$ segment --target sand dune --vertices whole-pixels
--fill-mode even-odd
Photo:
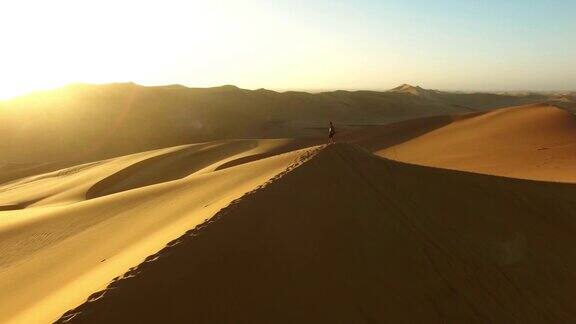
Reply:
[[[377,154],[393,159],[417,164],[527,179],[570,182],[576,182],[576,118],[573,114],[546,104],[532,105],[502,109],[457,119],[450,123],[395,146],[375,150]]]
[[[189,88],[182,86],[168,86],[146,87],[131,83],[98,85],[76,84],[54,90],[40,92],[5,101],[0,101],[0,163],[27,165],[39,162],[56,164],[54,169],[43,168],[40,172],[54,171],[66,167],[144,151],[192,143],[243,138],[280,138],[325,137],[325,129],[329,120],[336,122],[341,128],[347,125],[381,124],[420,117],[451,114],[490,109],[546,100],[547,96],[518,96],[491,94],[468,94],[450,93],[405,86],[399,91],[337,91],[318,93],[294,92],[278,92],[262,89],[253,91],[230,86],[211,88]],[[0,181],[6,176],[10,180],[34,174],[19,173],[9,177],[1,172]]]
[[[12,321],[20,323],[44,322],[56,319],[61,313],[83,301],[91,292],[102,288],[112,279],[143,260],[189,229],[209,218],[234,200],[264,183],[300,160],[306,151],[297,151],[281,154],[282,148],[296,145],[290,140],[248,140],[199,144],[146,152],[66,169],[13,182],[0,188],[0,200],[3,206],[12,206],[14,210],[0,212],[0,292],[0,322]],[[254,155],[259,156],[274,149],[278,153],[272,157],[258,159],[217,170],[224,163]]]
[[[81,323],[163,322],[228,323],[271,323],[452,322],[511,323],[572,322],[576,320],[576,306],[573,296],[576,268],[576,258],[573,214],[576,203],[576,186],[505,178],[409,165],[379,158],[355,146],[339,143],[324,149],[310,160],[267,186],[246,196],[236,204],[219,212],[214,221],[197,227],[100,292],[95,294],[83,305],[65,314],[60,320]]]
[[[571,114],[552,106],[541,104],[465,114],[430,117],[362,128],[354,126],[338,133],[339,144],[324,146],[325,136],[307,138],[222,140],[168,147],[84,163],[74,159],[37,163],[6,163],[0,166],[0,323],[75,322],[106,323],[136,322],[261,323],[327,322],[332,323],[382,322],[573,322],[576,318],[573,295],[576,269],[574,242],[576,190],[576,182],[572,166],[576,157],[576,121]],[[440,92],[403,87],[398,95],[408,98],[442,96]]]

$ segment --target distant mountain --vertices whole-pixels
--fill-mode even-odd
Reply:
[[[397,87],[390,90],[388,91],[391,92],[402,93],[409,94],[417,96],[433,96],[439,93],[440,93],[440,91],[434,90],[430,90],[424,89],[419,86],[413,86],[408,84],[404,84],[402,85]]]
[[[279,92],[263,89],[251,91],[229,85],[215,88],[190,88],[179,85],[145,87],[132,83],[118,83],[105,85],[75,84],[49,91],[38,92],[0,103],[0,163],[50,162],[73,159],[80,161],[89,161],[162,147],[194,142],[231,138],[324,136],[326,123],[331,120],[340,128],[346,125],[380,124],[426,116],[461,113],[543,101],[549,99],[543,95],[520,96],[479,93],[451,93],[404,85],[388,91],[339,91],[311,93],[293,91]]]

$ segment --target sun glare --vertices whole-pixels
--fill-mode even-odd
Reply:
[[[461,20],[444,17],[448,4],[428,2],[417,6],[421,12],[400,0],[364,3],[363,7],[355,2],[231,0],[198,1],[194,0],[85,0],[21,0],[0,2],[0,98],[6,98],[30,91],[55,87],[74,82],[102,83],[131,81],[146,85],[179,83],[201,87],[231,84],[246,88],[294,89],[386,89],[401,83],[418,83],[441,89],[504,89],[508,88],[541,89],[566,88],[573,84],[576,67],[572,62],[575,47],[566,42],[574,30],[572,19],[563,19],[561,27],[552,27],[541,20],[531,19],[537,10],[528,8],[519,22],[504,18],[488,4],[461,4]],[[477,18],[478,9],[483,9],[484,19]],[[533,34],[521,28],[532,28]]]
[[[0,98],[4,99],[31,91],[51,88],[73,82],[110,82],[133,81],[153,83],[166,83],[163,73],[167,66],[209,59],[205,50],[223,51],[224,47],[217,38],[230,27],[225,22],[226,10],[218,10],[218,4],[196,1],[58,1],[37,1],[25,0],[0,3],[0,10],[3,14],[0,23],[2,55],[0,62]]]

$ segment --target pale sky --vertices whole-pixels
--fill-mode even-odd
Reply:
[[[177,83],[195,87],[203,87],[233,84],[243,88],[294,89],[387,89],[403,83],[417,84],[427,88],[452,90],[576,90],[576,1],[570,0],[391,0],[387,1],[289,0],[266,1],[260,0],[181,1],[173,0],[138,1],[118,0],[8,0],[0,2],[0,99],[34,90],[56,87],[73,82],[105,83],[130,81],[147,85],[172,84]]]

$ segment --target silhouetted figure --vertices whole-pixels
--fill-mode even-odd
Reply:
[[[329,133],[328,135],[329,139],[329,143],[334,143],[334,137],[336,133],[335,127],[334,126],[332,122],[330,121]]]

